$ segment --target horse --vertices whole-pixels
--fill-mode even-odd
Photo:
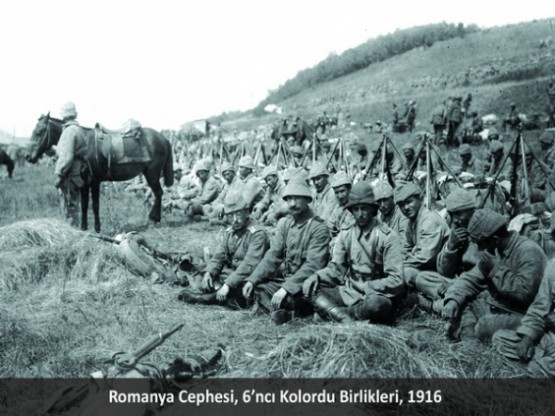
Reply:
[[[82,127],[86,145],[86,151],[84,157],[84,164],[88,167],[84,178],[85,184],[81,190],[81,230],[88,230],[88,220],[87,216],[89,200],[89,191],[92,198],[92,204],[94,219],[94,228],[96,232],[100,232],[99,206],[100,183],[106,181],[127,181],[142,173],[154,195],[154,203],[149,214],[149,220],[155,223],[159,223],[161,219],[163,189],[160,184],[160,178],[163,174],[165,186],[172,186],[174,182],[173,159],[172,151],[170,142],[155,129],[140,127],[141,138],[148,152],[149,161],[133,162],[122,164],[113,163],[103,152],[101,139],[92,128]],[[42,155],[58,143],[63,130],[63,121],[52,117],[48,114],[40,117],[32,133],[31,141],[26,158],[29,163],[36,163]]]
[[[12,178],[13,173],[15,164],[14,165],[14,161],[11,158],[4,150],[0,149],[0,165],[5,164],[6,165],[8,174],[8,178]]]

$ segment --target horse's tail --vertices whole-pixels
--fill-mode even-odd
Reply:
[[[164,173],[163,171],[164,178],[164,182],[165,186],[172,186],[174,183],[173,157],[173,152],[171,143],[167,139],[167,146],[168,156],[164,165]]]

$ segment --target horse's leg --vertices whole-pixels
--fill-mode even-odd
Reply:
[[[100,186],[100,182],[92,182],[91,187],[92,204],[94,220],[94,226],[95,232],[100,233],[101,228],[100,224],[99,211],[99,206]]]
[[[89,187],[88,185],[84,185],[81,189],[81,229],[83,230],[87,230],[88,228],[88,215],[89,191]]]
[[[160,175],[148,171],[143,174],[146,180],[154,195],[154,203],[149,214],[149,219],[158,224],[161,220],[162,203],[162,199],[163,191],[161,186],[159,180]]]

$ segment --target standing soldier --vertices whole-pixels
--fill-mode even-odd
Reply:
[[[399,261],[401,245],[397,234],[376,218],[377,209],[371,187],[367,182],[358,182],[353,187],[347,207],[355,218],[356,225],[340,232],[335,246],[332,260],[327,267],[310,276],[303,284],[303,295],[311,299],[315,310],[322,318],[342,322],[354,320],[362,320],[381,323],[392,323],[401,296],[404,292],[405,287],[402,275],[402,265]]]
[[[282,324],[291,320],[297,312],[300,316],[306,316],[312,313],[312,307],[302,296],[302,284],[310,276],[326,266],[328,259],[330,238],[328,229],[323,220],[315,215],[309,207],[312,197],[312,193],[306,181],[297,179],[289,182],[284,190],[283,199],[287,202],[291,215],[281,219],[276,226],[275,235],[271,242],[271,246],[252,274],[247,279],[243,289],[244,298],[250,298],[254,289],[260,306],[271,312],[271,318],[277,324]]]
[[[84,184],[81,174],[85,166],[84,158],[86,151],[86,145],[83,132],[77,121],[77,112],[74,103],[68,102],[62,106],[60,114],[64,123],[62,133],[56,148],[57,160],[55,168],[56,177],[55,186],[61,190],[64,199],[65,215],[68,222],[74,227],[78,226],[79,220],[78,208],[80,203],[80,192]]]
[[[447,138],[446,142],[447,146],[455,146],[457,140],[456,135],[458,128],[462,121],[462,114],[460,102],[460,97],[452,97],[450,105],[447,112],[447,119],[448,127]]]
[[[445,101],[444,101],[434,109],[432,113],[431,122],[433,126],[434,134],[434,143],[436,146],[439,145],[442,139],[446,121],[446,110]]]
[[[393,109],[392,120],[392,131],[394,132],[398,132],[399,128],[399,112],[396,104],[394,102],[392,105]]]
[[[186,302],[196,304],[214,304],[223,303],[234,298],[238,305],[244,305],[244,299],[241,295],[241,291],[244,281],[252,272],[263,257],[269,246],[269,241],[265,231],[257,228],[250,221],[250,211],[246,202],[239,192],[227,196],[223,210],[228,218],[230,226],[225,232],[206,268],[201,284],[202,293],[187,288],[179,294],[179,299]]]

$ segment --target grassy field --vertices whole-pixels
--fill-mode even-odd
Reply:
[[[149,356],[148,360],[160,364],[198,353],[210,355],[220,343],[227,348],[216,375],[223,377],[443,377],[451,378],[512,377],[524,374],[521,366],[503,359],[487,346],[472,342],[450,343],[445,338],[445,321],[430,316],[416,307],[405,310],[396,327],[392,328],[366,324],[338,325],[314,319],[298,320],[284,326],[274,326],[267,315],[250,311],[231,311],[221,307],[191,306],[177,301],[179,287],[169,284],[156,284],[131,272],[115,253],[112,244],[93,238],[87,233],[72,229],[61,222],[51,166],[26,166],[17,170],[14,181],[3,179],[0,188],[2,211],[0,237],[0,377],[86,377],[93,371],[106,368],[104,361],[117,351],[132,351],[141,342],[177,323],[184,323],[185,327]],[[113,236],[123,230],[138,229],[156,249],[166,252],[190,251],[201,256],[203,247],[212,247],[221,229],[204,223],[188,223],[177,213],[167,214],[160,227],[146,229],[147,208],[135,197],[124,194],[117,185],[105,184],[102,191],[101,206],[103,233]]]

